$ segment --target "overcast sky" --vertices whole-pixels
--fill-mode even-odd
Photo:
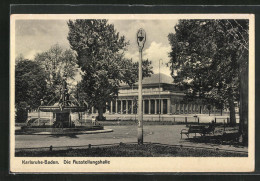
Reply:
[[[114,24],[115,28],[119,33],[120,35],[124,35],[130,43],[128,50],[125,54],[126,58],[131,58],[135,61],[138,61],[138,49],[136,41],[136,33],[139,28],[143,28],[146,32],[146,41],[145,46],[143,52],[143,59],[148,59],[152,61],[152,64],[154,73],[158,73],[159,59],[162,59],[164,64],[161,66],[161,72],[165,74],[170,75],[170,71],[168,67],[166,67],[165,63],[169,61],[168,53],[170,52],[170,47],[167,35],[171,32],[174,32],[174,27],[178,20],[109,20],[109,24],[110,23]],[[67,39],[68,31],[67,20],[16,20],[15,52],[17,57],[20,53],[26,58],[33,59],[36,53],[48,50],[51,46],[57,43],[64,48],[70,48],[69,43]]]

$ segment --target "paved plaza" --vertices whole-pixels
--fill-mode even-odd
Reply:
[[[96,134],[67,135],[15,135],[15,142],[16,148],[26,148],[49,147],[51,144],[54,148],[57,147],[63,147],[82,146],[90,144],[93,145],[111,144],[123,142],[124,143],[133,142],[137,142],[137,125],[128,125],[124,126],[105,126],[105,129],[113,129],[113,132]],[[214,148],[237,151],[243,151],[247,152],[247,147],[236,147],[228,145],[211,144],[201,143],[196,143],[190,142],[186,139],[181,139],[180,132],[187,127],[184,125],[144,125],[144,142],[148,142],[165,144],[172,145],[178,145],[198,147]]]

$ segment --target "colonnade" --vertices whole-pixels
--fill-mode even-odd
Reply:
[[[208,113],[208,111],[205,105],[198,104],[194,103],[185,104],[172,102],[170,98],[160,99],[154,99],[150,98],[152,99],[144,99],[143,102],[142,106],[143,114],[203,114]],[[137,100],[129,99],[117,99],[116,101],[112,101],[105,106],[108,107],[104,111],[104,113],[115,114],[137,114]],[[97,113],[97,109],[96,111],[92,106],[91,113]],[[214,109],[213,107],[212,112],[212,113],[216,111],[215,107]]]
[[[193,103],[185,104],[177,103],[172,105],[172,113],[175,114],[201,114],[206,113],[207,109],[206,111],[206,107],[205,105],[195,104],[197,103]]]
[[[143,102],[142,106],[143,114],[169,114],[171,113],[170,106],[171,104],[170,99],[144,99]],[[119,99],[115,101],[111,101],[109,105],[107,107],[106,112],[112,114],[136,114],[137,112],[137,100],[135,101],[132,99]],[[92,113],[94,113],[93,107],[92,109]]]

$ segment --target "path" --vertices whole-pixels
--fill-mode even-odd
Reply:
[[[54,147],[65,146],[79,146],[91,144],[94,145],[107,144],[111,144],[123,142],[137,142],[137,125],[129,125],[125,126],[106,126],[105,129],[113,129],[114,131],[109,133],[91,134],[76,135],[72,136],[50,135],[15,135],[15,142],[16,148],[25,148],[48,147],[51,145]],[[178,145],[189,146],[210,148],[214,148],[230,150],[239,151],[247,151],[247,147],[237,147],[226,145],[221,145],[198,143],[191,143],[184,139],[180,139],[180,135],[181,129],[185,129],[185,125],[145,125],[144,128],[144,142],[161,143],[161,144]]]

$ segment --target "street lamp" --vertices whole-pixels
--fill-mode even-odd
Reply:
[[[160,67],[162,59],[159,59],[159,120],[160,122],[161,108],[161,91],[160,82],[161,84],[160,75]],[[157,110],[156,109],[156,111],[157,111]]]
[[[138,91],[138,136],[138,144],[143,144],[143,120],[142,103],[142,52],[146,39],[146,34],[145,32],[142,28],[138,30],[137,35],[137,42],[139,50],[139,74]]]

